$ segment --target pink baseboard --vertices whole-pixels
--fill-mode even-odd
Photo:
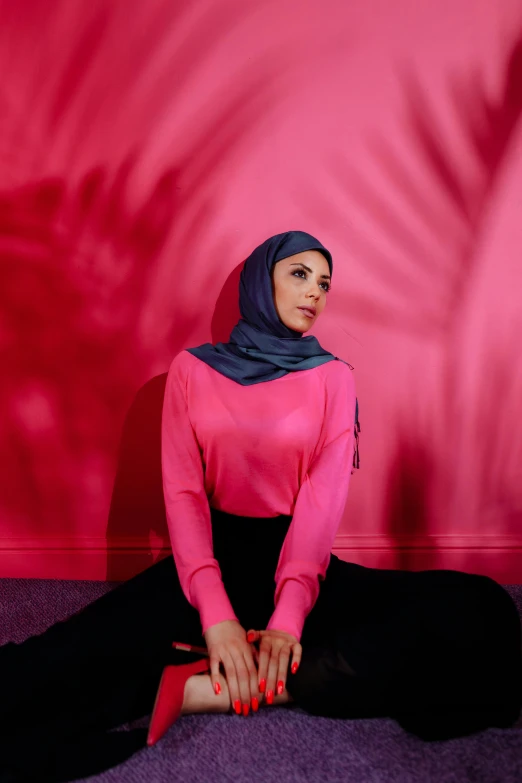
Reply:
[[[522,584],[522,535],[439,535],[390,537],[386,535],[373,534],[369,535],[338,535],[333,552],[342,559],[373,568],[418,570],[431,569],[452,569],[487,575],[504,584]],[[146,537],[109,539],[102,537],[77,537],[55,536],[35,538],[0,537],[0,578],[21,578],[118,581],[126,580],[171,553],[169,546],[151,545]]]

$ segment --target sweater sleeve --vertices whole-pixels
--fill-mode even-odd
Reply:
[[[356,402],[355,385],[352,372],[344,362],[340,365],[344,369],[327,379],[325,414],[319,449],[299,489],[292,519],[282,547],[276,571],[275,609],[266,628],[285,631],[300,640],[305,620],[317,600],[319,593],[319,580],[324,580],[331,557],[331,552],[347,499],[353,459],[355,406]]]
[[[188,415],[186,374],[179,353],[174,359],[168,372],[162,414],[161,450],[163,487],[167,520],[174,560],[182,589],[188,601],[200,613],[203,634],[210,626],[225,620],[238,620],[225,590],[219,565],[213,554],[210,509],[205,489],[202,457],[197,440]]]

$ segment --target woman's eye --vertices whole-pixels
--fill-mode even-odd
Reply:
[[[306,272],[303,270],[295,270],[292,274],[294,275],[299,274],[303,274],[305,277],[306,279]],[[327,293],[330,289],[330,284],[327,282],[320,284],[326,286],[325,290]]]

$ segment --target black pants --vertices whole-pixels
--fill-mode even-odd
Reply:
[[[448,570],[414,572],[373,569],[342,561],[333,555],[317,601],[306,620],[302,637],[303,659],[296,676],[288,672],[287,687],[297,705],[312,714],[342,718],[392,717],[406,730],[427,741],[462,736],[491,726],[510,727],[518,718],[522,701],[521,619],[509,594],[491,578]],[[0,648],[0,781],[64,781],[102,772],[146,746],[146,728],[116,732],[110,730],[151,713],[163,666],[180,660],[180,653],[170,649],[173,639],[203,646],[199,614],[187,601],[181,589],[173,558],[169,556],[85,607],[80,612],[19,644],[9,643]],[[274,607],[274,573],[291,517],[264,519],[237,517],[212,509],[213,545],[228,595],[243,628],[265,629]]]

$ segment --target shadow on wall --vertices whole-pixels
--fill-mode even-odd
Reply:
[[[349,157],[336,153],[331,159],[331,172],[341,190],[349,196],[372,222],[375,230],[364,233],[354,221],[346,223],[344,203],[340,206],[316,189],[312,203],[314,216],[327,215],[332,226],[343,226],[342,242],[364,261],[366,269],[374,275],[384,295],[352,288],[346,292],[342,307],[351,317],[389,329],[411,331],[430,337],[437,335],[447,339],[450,352],[457,315],[461,312],[464,292],[474,271],[477,243],[481,241],[483,222],[487,220],[489,206],[522,118],[522,39],[520,35],[506,55],[505,68],[498,96],[491,96],[480,72],[473,71],[467,77],[453,73],[447,83],[448,97],[473,162],[472,177],[448,143],[435,104],[429,99],[429,91],[412,69],[403,69],[402,78],[405,111],[404,132],[409,148],[415,150],[424,175],[432,182],[429,188],[411,172],[409,163],[392,146],[383,131],[368,133],[367,143],[378,169],[386,176],[396,192],[396,199],[387,199]],[[386,239],[390,250],[383,254],[373,237]],[[405,219],[400,204],[408,205],[410,219]],[[420,233],[411,229],[414,224],[424,227]],[[433,242],[442,235],[445,243]],[[453,257],[453,264],[448,267],[448,257]]]
[[[168,373],[162,373],[146,383],[138,392],[125,419],[118,457],[117,471],[112,494],[107,527],[107,537],[110,542],[121,537],[145,536],[152,531],[163,540],[163,545],[167,545],[169,538],[162,484],[161,461],[161,421],[163,400]],[[107,580],[114,581],[121,579],[118,570],[118,557],[109,549],[107,553]],[[149,552],[144,569],[154,563],[154,556]]]
[[[147,35],[144,39],[140,14],[127,16],[123,30],[114,20],[114,4],[102,4],[89,27],[73,25],[60,58],[56,53],[54,32],[72,21],[57,8],[37,31],[39,57],[23,56],[23,48],[32,28],[13,14],[12,37],[26,71],[20,72],[26,104],[33,97],[29,112],[49,122],[25,135],[27,106],[9,103],[0,134],[2,162],[17,183],[21,172],[32,170],[42,159],[45,172],[51,167],[58,175],[0,189],[0,291],[2,370],[0,394],[0,469],[2,473],[1,512],[4,528],[20,535],[71,531],[86,534],[95,520],[104,518],[121,426],[121,412],[126,410],[152,359],[140,339],[144,315],[158,305],[157,278],[165,269],[174,280],[177,261],[189,247],[195,253],[208,241],[200,227],[213,225],[222,192],[223,168],[230,165],[242,144],[259,133],[259,119],[277,115],[309,54],[305,47],[283,49],[268,39],[245,59],[233,60],[208,99],[200,79],[201,67],[256,15],[248,5],[234,2],[211,5],[197,14],[186,4],[161,3],[146,14]],[[183,345],[199,319],[194,307],[165,338],[173,350]],[[93,153],[105,131],[107,119],[113,130],[103,156],[108,162],[102,166],[93,163]],[[53,140],[51,164],[39,146],[46,134]],[[188,301],[191,281],[186,276],[177,291],[182,301]],[[120,146],[118,128],[133,130],[126,145]],[[90,110],[94,95],[105,96],[96,113]],[[201,270],[200,285],[214,273],[211,267]],[[112,94],[119,105],[118,117],[114,116]],[[127,535],[125,520],[115,526]],[[151,150],[159,168],[150,167]],[[46,64],[43,90],[41,62]],[[192,93],[191,110],[184,101]]]
[[[152,533],[161,540],[161,546],[169,548],[170,543],[163,492],[161,465],[161,431],[162,409],[167,377],[167,373],[162,373],[149,381],[139,389],[125,418],[118,456],[117,470],[112,494],[107,527],[107,538],[110,543],[120,538],[133,537],[145,538]],[[240,317],[238,302],[239,279],[243,261],[229,275],[218,298],[211,324],[212,343],[227,342],[233,329]],[[119,556],[108,549],[107,558],[107,581],[116,581],[120,579]],[[144,559],[143,571],[158,559],[151,551]]]
[[[434,466],[429,450],[425,447],[420,439],[416,441],[412,440],[408,442],[398,437],[395,455],[391,460],[388,481],[388,503],[386,531],[390,539],[397,543],[392,568],[400,570],[416,570],[414,562],[416,555],[414,550],[400,547],[399,540],[404,539],[410,542],[416,537],[427,533],[430,527],[429,510],[429,487],[433,476]],[[432,554],[432,562],[428,562],[429,553],[425,554],[423,569],[437,568],[435,549]]]
[[[520,482],[515,475],[506,475],[506,456],[516,449],[508,426],[515,413],[519,382],[513,369],[514,350],[503,363],[492,349],[477,393],[476,420],[464,430],[458,401],[463,395],[462,356],[458,353],[456,335],[462,328],[462,312],[468,288],[492,197],[522,118],[522,39],[520,35],[506,52],[505,67],[498,94],[491,95],[479,69],[464,75],[456,73],[447,82],[448,96],[475,165],[473,179],[448,145],[435,106],[415,72],[404,69],[402,75],[405,110],[404,130],[433,186],[422,186],[382,132],[368,134],[368,144],[381,172],[387,176],[399,197],[397,203],[407,203],[416,221],[406,222],[394,201],[385,197],[357,168],[356,163],[340,155],[332,159],[332,169],[341,190],[348,194],[374,223],[375,231],[362,232],[354,221],[346,223],[343,212],[335,215],[336,203],[314,190],[314,215],[329,215],[332,224],[345,226],[342,242],[365,262],[365,270],[373,274],[385,296],[357,291],[355,286],[347,291],[338,314],[340,319],[345,315],[395,331],[402,330],[442,341],[445,358],[443,382],[448,447],[456,465],[473,465],[468,470],[456,469],[449,477],[448,512],[456,523],[470,507],[469,492],[479,493],[478,506],[498,512],[515,530],[520,514]],[[440,480],[441,470],[422,428],[419,409],[404,417],[404,428],[397,427],[393,434],[397,444],[387,472],[387,505],[383,532],[396,547],[393,569],[413,569],[416,552],[402,544],[427,534],[432,526],[429,517],[433,483]],[[423,555],[423,568],[439,568],[436,549]],[[484,423],[495,417],[495,438],[484,438]],[[385,237],[393,251],[382,252],[373,237]],[[411,230],[415,222],[426,230],[419,234]],[[505,403],[507,390],[514,406],[510,410]],[[444,244],[433,242],[433,236],[445,236]],[[520,465],[515,455],[508,464]],[[504,415],[498,415],[500,398]],[[456,260],[449,269],[448,257]]]
[[[150,289],[178,203],[176,170],[166,170],[131,214],[123,196],[135,161],[130,156],[115,177],[104,167],[93,168],[72,188],[63,177],[44,179],[0,195],[0,307],[5,340],[2,346],[3,379],[0,389],[0,407],[6,412],[0,423],[0,463],[3,478],[2,511],[5,519],[27,518],[46,531],[58,520],[73,529],[84,521],[82,515],[91,502],[88,476],[114,447],[111,436],[118,413],[129,400],[128,389],[133,387],[144,358],[136,349],[135,331],[142,308],[143,292]]]

